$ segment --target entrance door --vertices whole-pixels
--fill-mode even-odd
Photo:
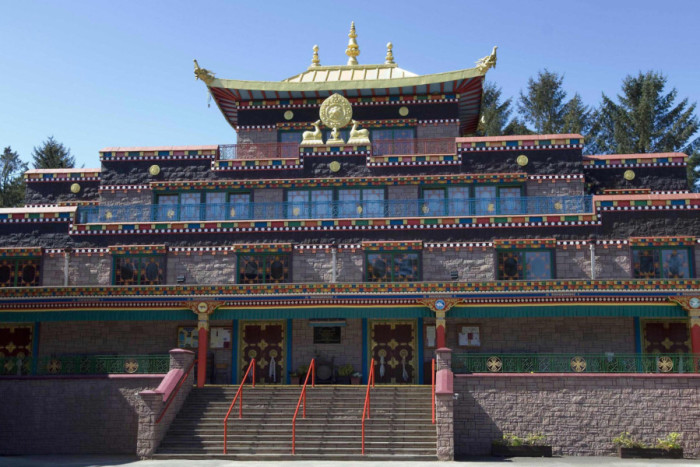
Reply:
[[[375,379],[376,383],[393,384],[417,384],[418,378],[416,320],[370,320],[369,324],[370,330],[370,355],[375,361]]]
[[[251,360],[256,358],[256,382],[268,384],[278,384],[286,382],[286,356],[285,352],[286,332],[286,324],[284,320],[278,321],[242,321],[240,328],[239,376],[238,381],[240,381],[248,367]]]

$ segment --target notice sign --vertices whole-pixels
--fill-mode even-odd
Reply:
[[[480,347],[479,326],[463,326],[460,331],[458,336],[458,340],[459,346],[472,347]]]
[[[337,326],[332,327],[314,327],[314,335],[313,344],[341,344],[341,327]]]

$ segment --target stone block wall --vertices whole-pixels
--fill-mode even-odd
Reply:
[[[165,321],[98,321],[86,322],[82,321],[64,322],[41,322],[39,333],[39,355],[44,356],[70,354],[164,354],[177,345],[177,327],[184,325],[195,325],[195,318],[194,314],[191,322]]]
[[[298,283],[315,282],[323,282],[328,283],[332,282],[332,253],[318,250],[306,250],[304,251],[295,251],[292,258],[292,282]]]
[[[167,255],[166,284],[177,284],[177,278],[183,275],[185,280],[181,284],[232,284],[237,282],[237,257],[236,253],[218,252],[171,252]]]
[[[41,283],[44,286],[63,286],[65,277],[65,254],[47,254],[45,253],[42,260],[40,273]]]
[[[590,259],[590,250],[586,244],[579,247],[566,245],[564,248],[557,248],[555,254],[555,273],[557,278],[562,279],[590,279],[591,268]]]
[[[680,432],[686,457],[696,457],[700,450],[700,378],[696,375],[673,376],[659,375],[556,375],[552,374],[455,375],[454,392],[459,394],[454,406],[455,457],[489,455],[492,441],[501,439],[504,433],[526,436],[531,433],[542,433],[553,447],[554,455],[616,455],[612,439],[625,430],[648,444],[653,444],[671,432]]]
[[[98,253],[90,254],[71,254],[69,262],[69,285],[73,286],[78,285],[82,286],[91,285],[108,285],[112,284],[112,276],[113,260],[111,254],[102,254]]]
[[[337,282],[364,282],[364,252],[358,250],[353,252],[349,251],[339,250],[337,254]]]
[[[632,278],[630,250],[626,244],[619,247],[615,245],[610,246],[596,245],[595,250],[596,263],[595,268],[596,279]]]
[[[14,378],[0,379],[0,393],[2,397],[0,412],[3,428],[0,432],[0,455],[113,454],[135,455],[136,451],[138,422],[138,411],[143,403],[138,392],[156,388],[163,376],[135,375],[111,375],[109,376],[69,378]]]
[[[452,281],[452,272],[457,272],[459,281],[482,281],[495,280],[496,276],[495,269],[495,255],[493,249],[481,248],[465,249],[441,251],[437,249],[423,251],[423,281]]]
[[[584,182],[581,180],[531,180],[526,183],[526,192],[527,196],[580,196],[585,194]]]
[[[111,205],[149,205],[154,202],[152,190],[148,189],[142,189],[138,190],[106,190],[100,191],[100,205],[104,206]],[[136,220],[151,220],[149,219],[133,219]]]
[[[311,359],[317,356],[327,359],[333,358],[336,367],[346,364],[352,364],[355,370],[361,373],[362,363],[362,336],[361,319],[346,319],[346,326],[341,327],[341,344],[313,344],[313,327],[309,325],[309,319],[294,319],[293,324],[292,337],[293,347],[292,366],[291,371],[295,370],[301,365],[308,365]]]
[[[460,136],[459,131],[459,123],[453,123],[419,124],[416,129],[416,138],[455,138]]]

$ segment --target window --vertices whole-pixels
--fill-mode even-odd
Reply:
[[[422,190],[423,204],[421,207],[421,215],[430,216],[455,215],[470,215],[470,188],[467,186],[453,186],[455,187],[437,188],[426,188]]]
[[[552,269],[552,250],[518,250],[516,251],[500,251],[497,253],[498,257],[498,280],[544,280],[553,278]]]
[[[241,254],[238,258],[238,283],[246,284],[269,283],[280,283],[289,282],[290,275],[289,258],[289,254]]]
[[[333,217],[332,213],[333,201],[333,190],[291,190],[287,192],[287,218],[293,219],[298,218],[304,219],[309,218],[315,219],[322,218],[329,218]]]
[[[22,287],[39,286],[40,274],[40,258],[2,258],[0,261],[0,287]]]
[[[644,249],[632,249],[633,275],[636,278],[674,278],[678,279],[691,277],[690,254],[688,248],[648,248]]]
[[[418,253],[402,252],[386,252],[368,253],[366,256],[366,278],[368,282],[407,282],[420,280],[420,258]]]
[[[516,214],[524,212],[523,200],[522,188],[518,186],[478,185],[472,188],[467,186],[433,187],[422,188],[422,195],[423,203],[420,207],[420,215],[427,216],[460,215],[489,215]]]
[[[389,128],[387,129],[372,129],[371,134],[372,150],[374,155],[407,154],[415,154],[415,128]]]
[[[358,188],[356,189],[344,189],[338,190],[338,202],[337,217],[344,218],[367,217],[383,217],[385,214],[385,204],[384,200],[386,191],[382,188]]]
[[[154,256],[125,255],[123,256],[116,256],[114,260],[114,285],[156,285],[164,283],[165,256],[160,255]]]
[[[157,196],[154,216],[156,221],[188,221],[211,220],[244,219],[249,219],[251,214],[250,209],[251,196],[249,192],[185,192],[177,194]]]

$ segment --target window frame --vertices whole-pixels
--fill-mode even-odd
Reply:
[[[155,212],[153,213],[154,221],[159,222],[194,222],[238,219],[230,214],[231,195],[244,194],[249,194],[249,201],[248,218],[252,218],[251,214],[253,206],[253,190],[180,190],[171,192],[155,193],[154,198]],[[207,195],[213,193],[223,193],[225,197],[226,212],[224,218],[220,219],[209,219],[207,215],[209,211],[208,206],[213,206],[207,203]],[[184,194],[199,194],[198,212],[198,219],[182,219],[183,209],[182,196]],[[173,206],[176,210],[175,215],[173,219],[160,219],[159,214],[160,199],[164,197],[171,197],[177,195],[177,203],[172,205],[163,204],[162,206]]]
[[[250,285],[259,284],[275,284],[292,283],[293,273],[292,269],[293,259],[292,254],[288,252],[256,252],[254,253],[238,253],[236,260],[236,284]],[[241,267],[241,259],[246,256],[251,256],[263,258],[262,273],[262,282],[245,282],[241,281],[241,276],[243,273]],[[273,257],[286,256],[287,262],[287,278],[280,281],[267,281],[268,257]]]
[[[488,183],[481,183],[477,184],[465,184],[443,185],[420,185],[419,198],[423,203],[420,207],[421,211],[421,216],[425,215],[430,216],[430,212],[424,214],[422,211],[425,204],[425,191],[430,190],[443,190],[444,194],[443,201],[443,212],[435,216],[445,216],[462,215],[460,214],[450,214],[450,205],[449,188],[459,187],[460,188],[468,188],[469,192],[468,200],[472,200],[468,207],[468,214],[463,215],[476,216],[507,215],[517,215],[519,214],[504,213],[500,212],[502,207],[500,202],[497,203],[497,209],[492,213],[485,214],[477,213],[477,208],[476,187],[496,187],[496,200],[501,200],[501,189],[511,189],[516,188],[520,189],[520,199],[526,197],[526,185],[515,183],[500,184]]]
[[[419,282],[421,282],[423,278],[423,265],[422,250],[366,250],[364,253],[364,269],[363,274],[364,278],[364,282],[381,283]],[[399,254],[415,254],[417,257],[417,277],[415,280],[407,281],[401,281],[395,280],[394,273],[394,257]],[[391,266],[390,264],[391,278],[389,281],[369,280],[369,255],[373,255],[375,254],[387,254],[391,256]]]
[[[522,280],[531,281],[554,280],[556,279],[556,249],[552,248],[518,248],[514,249],[496,249],[495,273],[496,273],[495,281],[507,281]],[[550,277],[546,279],[532,278],[526,277],[526,253],[533,253],[536,252],[549,252],[549,257]],[[500,277],[501,267],[500,259],[501,255],[507,253],[517,253],[519,257],[519,263],[522,263],[522,276],[516,279],[502,278]]]
[[[121,254],[119,255],[113,255],[112,264],[111,283],[115,286],[144,286],[167,285],[167,255],[163,254]],[[145,258],[160,258],[162,261],[162,276],[160,281],[156,284],[143,284],[141,280],[141,267],[135,268],[136,281],[132,284],[117,284],[117,273],[118,261],[123,258],[138,258],[140,263]]]
[[[694,248],[687,246],[662,246],[635,246],[630,248],[631,277],[634,279],[679,279],[679,280],[695,278],[695,271],[694,264],[695,260],[694,255]],[[682,278],[670,278],[665,276],[665,271],[663,259],[663,250],[683,250],[687,252],[688,264],[688,277]],[[659,255],[659,269],[660,275],[652,277],[635,276],[635,264],[634,251],[651,251],[658,251]]]
[[[13,276],[13,284],[1,287],[38,287],[42,286],[42,265],[43,261],[41,256],[8,256],[0,259],[0,262],[8,261],[13,264],[11,273]],[[35,262],[35,276],[34,280],[35,284],[27,285],[19,284],[21,272],[20,265],[23,262]]]

